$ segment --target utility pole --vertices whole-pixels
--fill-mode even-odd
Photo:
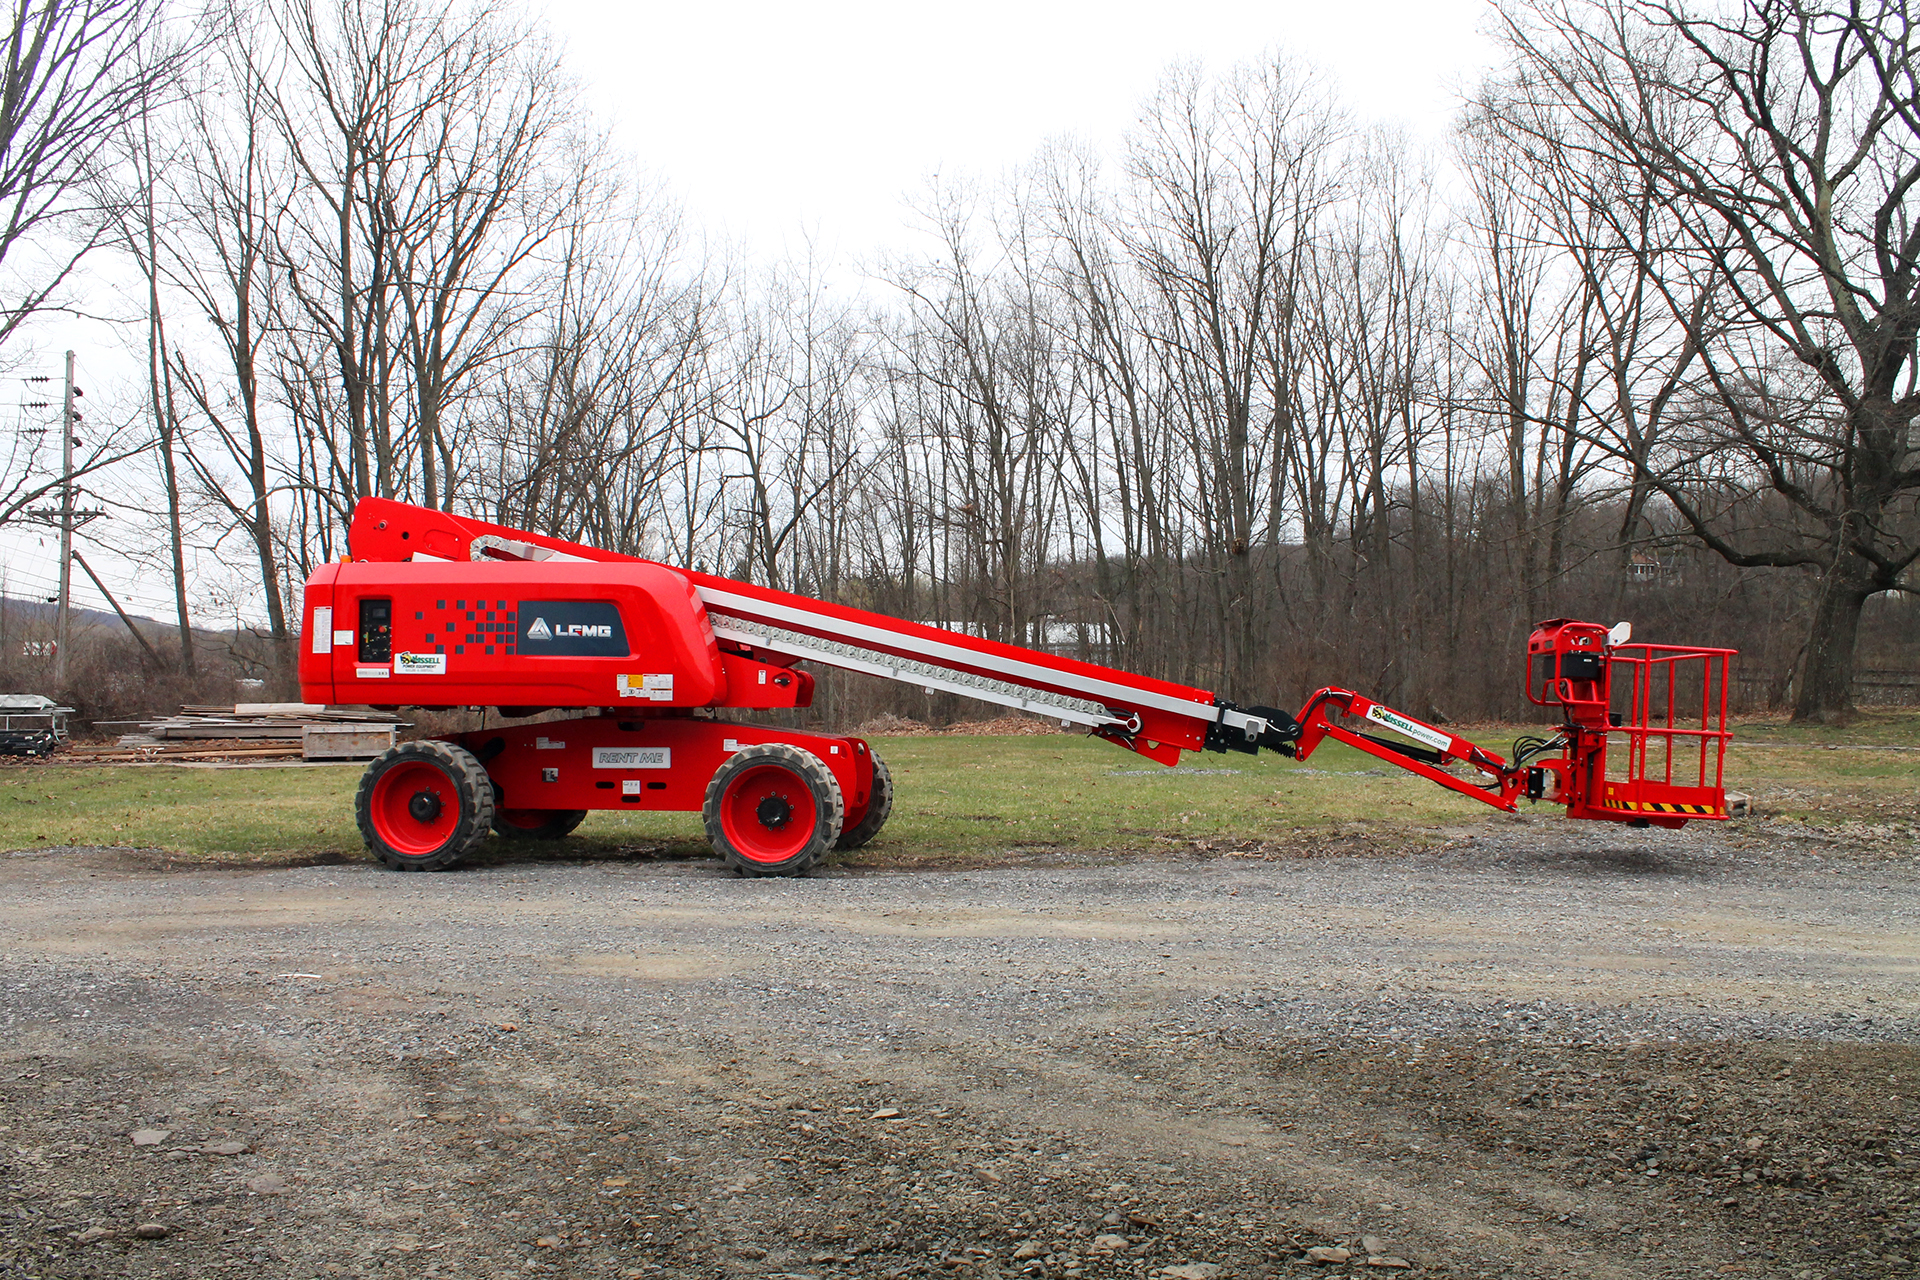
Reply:
[[[57,602],[54,680],[56,697],[66,692],[69,673],[68,655],[71,637],[72,548],[74,528],[106,513],[100,510],[75,509],[74,451],[80,415],[73,405],[85,394],[75,383],[76,352],[66,351],[64,390],[61,417],[61,456],[60,501],[57,507],[30,508],[24,513],[28,518],[43,524],[57,524],[60,531],[60,557]],[[32,384],[51,381],[50,375],[36,375],[25,379]],[[33,402],[27,408],[48,408],[44,402]],[[45,428],[30,428],[36,435]]]
[[[75,422],[75,352],[69,349],[65,354],[65,378],[61,427],[62,473],[60,520],[60,551],[54,684],[56,697],[64,696],[67,685],[69,643],[71,634],[70,607],[72,568],[72,539],[74,524],[73,453]]]

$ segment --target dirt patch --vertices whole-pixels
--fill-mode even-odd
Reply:
[[[197,1061],[177,1052],[11,1055],[0,1095],[8,1127],[0,1263],[39,1276],[143,1276],[245,1270],[264,1275],[747,1274],[1135,1276],[1196,1263],[1251,1277],[1308,1263],[1310,1249],[1348,1250],[1333,1274],[1365,1271],[1367,1238],[1423,1275],[1572,1274],[1899,1275],[1917,1248],[1912,1097],[1920,1067],[1909,1046],[1689,1045],[1634,1049],[1510,1047],[1441,1041],[1408,1055],[1310,1040],[1172,1059],[1133,1088],[1149,1099],[1202,1082],[1235,1122],[1141,1133],[1125,1110],[1011,1109],[799,1060],[640,1058],[619,1065],[542,1038],[493,1046],[475,1062],[428,1054],[300,1066],[245,1051]],[[1252,1144],[1276,1145],[1286,1163],[1279,1174],[1243,1157]]]
[[[505,862],[447,876],[398,876],[358,864],[156,874],[73,853],[0,860],[0,1234],[0,1274],[54,1278],[180,1276],[839,1276],[1154,1280],[1379,1274],[1492,1276],[1852,1278],[1911,1275],[1919,1246],[1920,872],[1875,858],[1756,852],[1712,836],[1649,845],[1617,832],[1479,828],[1420,856],[1210,856],[741,882],[704,859]]]
[[[1912,1046],[1746,1043],[1605,1046],[1480,1043],[1432,1043],[1413,1053],[1384,1054],[1377,1048],[1314,1046],[1301,1070],[1364,1112],[1400,1123],[1364,1135],[1387,1159],[1508,1185],[1508,1191],[1566,1207],[1558,1220],[1600,1255],[1639,1252],[1651,1261],[1678,1261],[1710,1240],[1719,1271],[1777,1273],[1844,1264],[1851,1274],[1901,1273],[1920,1251],[1920,1055]]]

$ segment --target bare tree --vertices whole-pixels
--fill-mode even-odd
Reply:
[[[176,343],[156,389],[158,412],[171,414],[174,393],[184,396],[207,431],[201,436],[182,436],[184,452],[203,494],[225,514],[252,554],[268,617],[268,642],[286,659],[292,640],[283,582],[292,569],[285,554],[292,549],[276,536],[274,499],[283,485],[269,400],[277,282],[268,262],[276,227],[284,214],[286,169],[272,129],[272,105],[262,65],[248,57],[250,28],[237,28],[184,117],[182,154],[168,177],[179,215],[173,244],[151,249],[158,266],[215,341],[216,360]]]
[[[1167,640],[1179,627],[1171,601],[1168,513],[1160,488],[1178,483],[1178,473],[1157,458],[1167,425],[1153,412],[1151,336],[1138,310],[1144,295],[1121,240],[1117,202],[1101,188],[1094,158],[1082,151],[1055,147],[1043,155],[1040,171],[1057,246],[1058,302],[1053,311],[1055,331],[1071,350],[1085,412],[1068,423],[1069,441],[1063,460],[1073,517],[1068,522],[1070,554],[1091,557],[1091,607],[1074,620],[1105,641],[1103,658],[1161,670],[1178,647]],[[1082,531],[1082,550],[1073,550],[1074,531]]]
[[[716,348],[726,365],[716,373],[709,409],[714,430],[713,444],[731,464],[724,485],[743,496],[730,513],[739,538],[736,562],[755,580],[786,589],[832,594],[839,584],[849,489],[858,483],[866,459],[856,435],[864,390],[859,336],[847,315],[825,298],[820,280],[810,269],[786,267],[769,272],[753,300],[736,299],[728,338]]]
[[[1429,180],[1398,135],[1375,132],[1353,156],[1346,171],[1359,179],[1342,217],[1328,219],[1313,254],[1316,266],[1306,302],[1314,314],[1311,343],[1321,375],[1313,390],[1335,428],[1345,498],[1334,500],[1346,516],[1352,598],[1342,612],[1365,623],[1348,641],[1346,657],[1386,696],[1400,697],[1417,677],[1407,655],[1430,650],[1425,607],[1407,607],[1426,593],[1403,543],[1420,543],[1423,454],[1438,396],[1430,383],[1431,347],[1439,345],[1431,312],[1437,251]],[[1324,615],[1312,623],[1328,626]]]
[[[1647,478],[1666,441],[1667,429],[1688,388],[1701,347],[1695,336],[1708,331],[1715,308],[1716,273],[1706,266],[1711,258],[1687,250],[1664,201],[1639,173],[1596,169],[1566,147],[1570,120],[1529,100],[1502,100],[1496,85],[1476,114],[1490,145],[1507,150],[1517,161],[1509,197],[1529,206],[1573,274],[1581,333],[1572,380],[1563,385],[1565,413],[1548,427],[1558,432],[1562,458],[1595,447],[1618,462],[1625,499],[1613,554],[1621,586],[1651,529],[1647,513],[1655,492]],[[1560,490],[1567,495],[1581,476],[1563,464]],[[1549,559],[1549,573],[1558,572],[1558,555]]]
[[[275,264],[300,323],[285,348],[308,426],[336,434],[353,495],[415,496],[437,506],[445,500],[461,433],[446,423],[468,383],[509,349],[522,323],[539,309],[540,249],[581,204],[592,205],[603,193],[595,148],[565,135],[570,106],[555,55],[538,40],[526,40],[485,4],[449,11],[412,0],[352,0],[334,9],[307,0],[285,0],[270,11],[289,64],[272,91],[275,122],[297,178],[288,216],[276,226]]]
[[[1016,642],[1032,636],[1045,611],[1039,581],[1054,546],[1051,537],[1058,512],[1058,458],[1074,389],[1044,310],[1049,304],[1030,251],[1032,229],[1012,210],[1005,228],[981,218],[974,195],[948,189],[935,191],[928,221],[941,242],[940,257],[897,269],[894,279],[909,309],[907,330],[893,341],[893,356],[926,392],[914,399],[915,431],[936,453],[937,474],[928,476],[927,518],[940,524],[944,557],[930,575],[947,591],[948,620],[976,625],[990,638]]]
[[[1643,479],[1673,505],[1694,537],[1736,566],[1802,568],[1819,578],[1795,709],[1797,719],[1827,719],[1850,711],[1854,650],[1864,603],[1876,592],[1914,590],[1905,575],[1920,554],[1920,470],[1912,449],[1920,407],[1913,356],[1920,325],[1920,225],[1911,215],[1910,196],[1920,177],[1920,57],[1905,4],[1896,1],[1823,7],[1794,0],[1747,0],[1732,11],[1623,0],[1554,0],[1505,13],[1504,30],[1517,62],[1513,92],[1572,117],[1579,132],[1564,145],[1583,163],[1643,185],[1672,210],[1676,238],[1716,280],[1717,307],[1695,310],[1692,289],[1669,300],[1670,309],[1700,353],[1694,431],[1655,461],[1636,462]]]
[[[14,305],[0,309],[0,346],[37,314],[56,304],[75,267],[98,243],[111,221],[103,216],[101,175],[127,132],[169,82],[183,53],[161,41],[163,7],[156,0],[15,0],[0,55],[0,284]],[[0,526],[27,518],[64,483],[45,455],[47,432],[16,438],[0,462]],[[74,469],[76,477],[91,476],[145,449],[127,432],[103,424],[87,433]]]
[[[570,93],[553,51],[542,43],[482,29],[461,44],[462,65],[443,73],[451,83],[432,89],[432,116],[422,133],[425,146],[400,173],[386,176],[382,197],[393,204],[394,281],[403,318],[405,354],[410,362],[423,503],[438,507],[455,497],[454,443],[462,434],[450,420],[469,381],[507,352],[526,318],[544,307],[546,274],[530,272],[542,247],[584,209],[594,209],[610,195],[597,149],[579,140],[563,153],[561,145]]]
[[[620,219],[585,209],[553,239],[553,271],[545,277],[542,314],[495,366],[471,423],[481,458],[468,468],[467,502],[482,501],[495,520],[597,542],[622,551],[662,553],[681,542],[667,535],[663,511],[687,460],[676,461],[707,393],[700,382],[710,320],[706,283],[699,265],[682,262],[678,219],[670,213],[635,210]],[[700,522],[688,519],[689,537]]]
[[[96,245],[104,223],[98,216],[96,175],[129,123],[137,120],[173,75],[182,51],[168,49],[159,36],[165,7],[156,0],[15,0],[0,56],[0,261],[14,305],[0,311],[0,345],[55,298],[82,257]]]
[[[1463,329],[1469,358],[1478,375],[1473,386],[1454,390],[1483,417],[1500,453],[1502,491],[1508,516],[1507,541],[1513,552],[1512,577],[1525,599],[1516,621],[1523,627],[1537,618],[1539,590],[1553,540],[1578,477],[1572,452],[1554,450],[1574,440],[1560,431],[1568,404],[1578,407],[1589,354],[1585,331],[1590,295],[1567,270],[1553,234],[1553,223],[1525,194],[1537,180],[1525,150],[1508,144],[1492,113],[1480,108],[1470,111],[1457,138],[1472,200],[1461,226],[1472,264],[1467,287],[1473,290],[1475,323]],[[1557,454],[1563,461],[1557,481],[1549,478],[1548,460]]]
[[[126,141],[126,162],[131,191],[112,202],[114,236],[135,265],[145,289],[148,400],[153,424],[152,437],[165,506],[168,568],[173,585],[176,622],[180,639],[180,668],[190,679],[198,674],[189,606],[181,467],[182,423],[173,377],[173,357],[162,290],[170,281],[163,257],[161,193],[168,189],[165,175],[184,159],[183,148],[156,144],[154,112],[145,113]]]
[[[1154,298],[1154,348],[1162,365],[1161,384],[1194,466],[1193,515],[1199,524],[1213,616],[1221,620],[1223,643],[1214,677],[1232,687],[1256,671],[1266,644],[1273,594],[1257,574],[1258,552],[1270,563],[1281,533],[1283,493],[1276,460],[1284,448],[1286,385],[1294,372],[1262,357],[1287,345],[1275,336],[1299,320],[1298,287],[1316,225],[1339,190],[1330,161],[1346,127],[1323,88],[1301,69],[1277,61],[1208,81],[1189,68],[1169,75],[1130,143],[1129,168],[1137,190],[1126,241]]]

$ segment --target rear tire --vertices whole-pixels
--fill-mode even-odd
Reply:
[[[545,810],[496,808],[492,822],[492,829],[503,838],[516,841],[531,840],[557,840],[571,834],[587,816],[587,810]]]
[[[712,845],[735,871],[747,875],[799,875],[826,854],[839,836],[845,813],[843,793],[833,774],[816,755],[784,743],[744,747],[718,768],[706,791],[702,816]]]
[[[451,867],[485,840],[495,815],[493,787],[483,765],[466,749],[440,740],[423,740],[395,746],[372,762],[363,775],[355,798],[356,821],[369,849],[393,870],[441,870]]]
[[[841,834],[833,847],[837,850],[848,850],[864,846],[880,831],[890,816],[894,795],[890,773],[881,758],[869,748],[873,773],[866,810],[854,824]]]

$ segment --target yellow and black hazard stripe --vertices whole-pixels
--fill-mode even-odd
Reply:
[[[1716,816],[1722,812],[1718,807],[1710,805],[1700,805],[1623,801],[1610,801],[1608,807],[1630,811],[1695,816]]]

